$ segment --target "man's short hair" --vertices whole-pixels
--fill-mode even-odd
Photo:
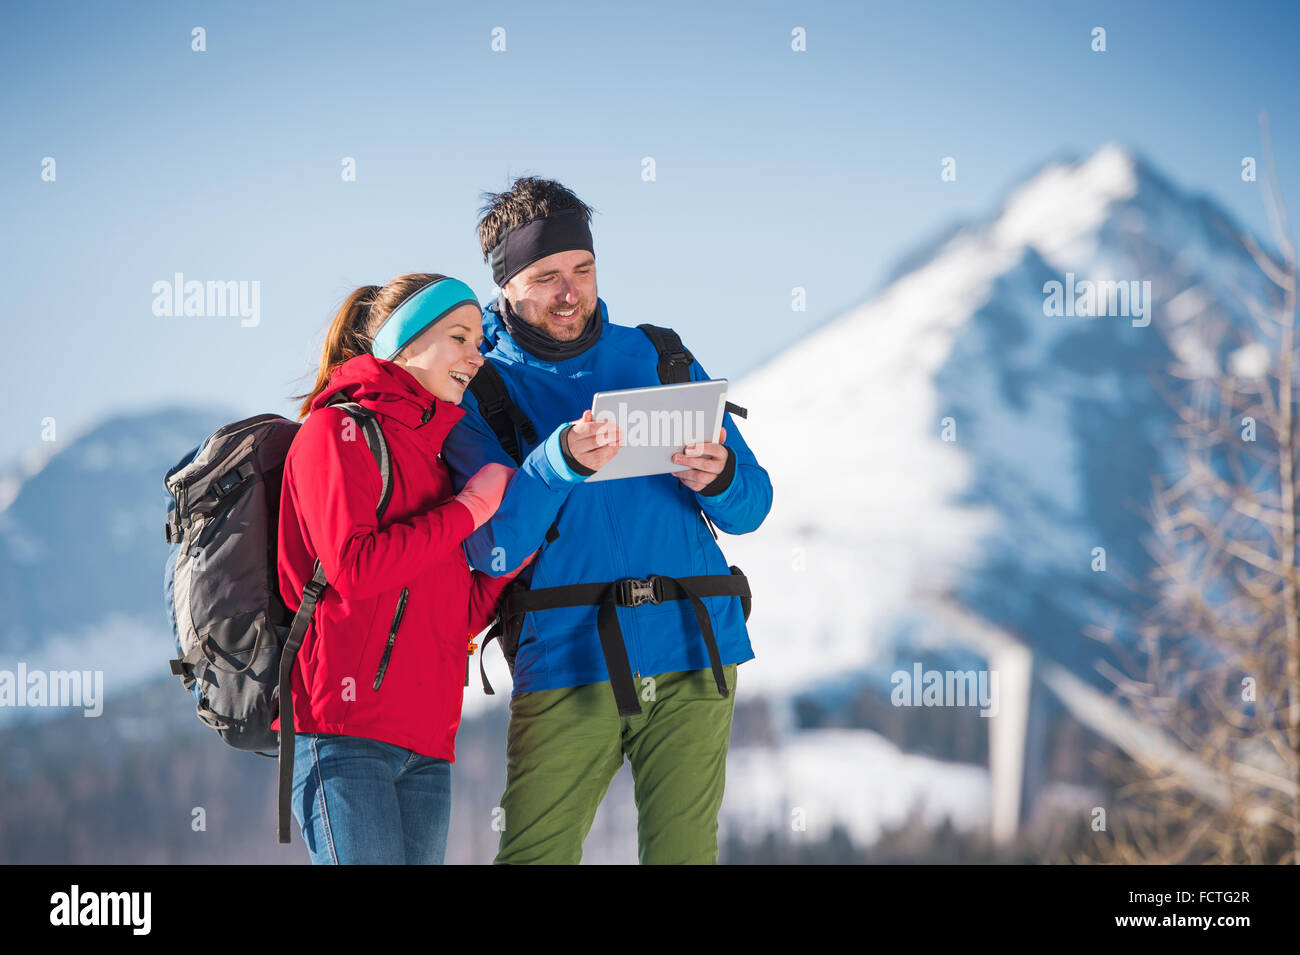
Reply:
[[[579,210],[584,220],[589,223],[593,210],[566,187],[556,181],[534,177],[518,177],[508,190],[500,193],[484,193],[483,198],[488,202],[479,211],[478,230],[484,261],[488,260],[492,251],[506,232],[533,219],[548,216],[569,210]]]

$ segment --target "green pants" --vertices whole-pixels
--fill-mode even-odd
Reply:
[[[610,682],[525,693],[511,697],[507,749],[507,780],[500,813],[501,834],[495,864],[577,864],[599,805],[626,755],[631,765],[638,818],[638,857],[641,864],[717,864],[717,819],[722,800],[735,694],[737,664],[724,666],[729,695],[721,698],[710,669],[645,676],[638,683],[642,712],[640,716],[619,717]]]

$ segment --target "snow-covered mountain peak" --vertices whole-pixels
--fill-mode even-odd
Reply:
[[[1169,440],[1169,410],[1154,384],[1178,350],[1194,345],[1198,315],[1209,309],[1235,314],[1234,290],[1261,281],[1232,220],[1209,201],[1182,193],[1135,153],[1112,143],[1079,161],[1049,163],[1010,193],[986,220],[953,231],[872,299],[817,330],[731,386],[737,400],[752,412],[741,428],[775,485],[773,511],[758,533],[725,541],[728,555],[750,575],[756,594],[751,628],[760,662],[749,681],[788,691],[859,670],[878,658],[900,634],[926,629],[926,594],[939,589],[957,594],[976,612],[1080,671],[1096,653],[1081,631],[1101,613],[1115,613],[1117,579],[1141,580],[1147,569],[1140,514]],[[1142,295],[1143,313],[1055,314],[1045,305],[1050,283],[1121,281]],[[1091,570],[1096,548],[1105,548],[1110,573]],[[1238,367],[1257,366],[1258,356],[1244,352],[1234,360]]]
[[[1116,144],[1107,144],[1081,163],[1053,163],[1011,193],[1001,213],[989,229],[989,237],[999,245],[1012,250],[1032,246],[1045,261],[1052,262],[1059,256],[1078,257],[1087,251],[1071,247],[1093,236],[1118,203],[1135,198],[1139,188],[1139,162],[1131,152]]]

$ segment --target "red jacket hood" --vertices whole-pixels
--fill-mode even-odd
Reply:
[[[439,450],[449,431],[466,412],[460,406],[437,398],[426,390],[410,373],[396,363],[366,354],[355,357],[336,367],[325,387],[312,401],[311,410],[315,411],[341,395],[377,413],[397,420],[411,428],[417,430]]]

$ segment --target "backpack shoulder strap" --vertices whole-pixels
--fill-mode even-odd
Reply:
[[[658,375],[662,384],[677,384],[691,381],[689,367],[695,361],[693,356],[684,346],[678,334],[673,329],[647,324],[636,326],[647,335],[655,346],[659,356]],[[747,419],[747,409],[728,401],[725,407],[725,412]]]
[[[357,402],[331,402],[331,406],[341,408],[360,424],[365,438],[380,471],[381,483],[381,496],[376,509],[376,518],[381,518],[392,495],[392,484],[391,463],[386,440],[373,412]]]
[[[315,565],[312,579],[305,585],[302,600],[282,648],[278,682],[278,713],[281,723],[279,738],[277,837],[280,844],[288,844],[290,840],[290,827],[295,737],[295,727],[291,688],[291,676],[297,656],[321,594],[327,585],[324,569],[318,559]]]
[[[695,361],[690,352],[686,350],[678,334],[673,329],[647,324],[636,326],[651,339],[659,355],[658,373],[661,384],[676,384],[690,381],[689,367]]]
[[[516,432],[529,444],[537,442],[537,433],[531,421],[519,409],[510,397],[502,377],[494,362],[487,360],[471,380],[469,386],[477,401],[479,410],[507,454],[518,465],[522,465],[522,456]]]

